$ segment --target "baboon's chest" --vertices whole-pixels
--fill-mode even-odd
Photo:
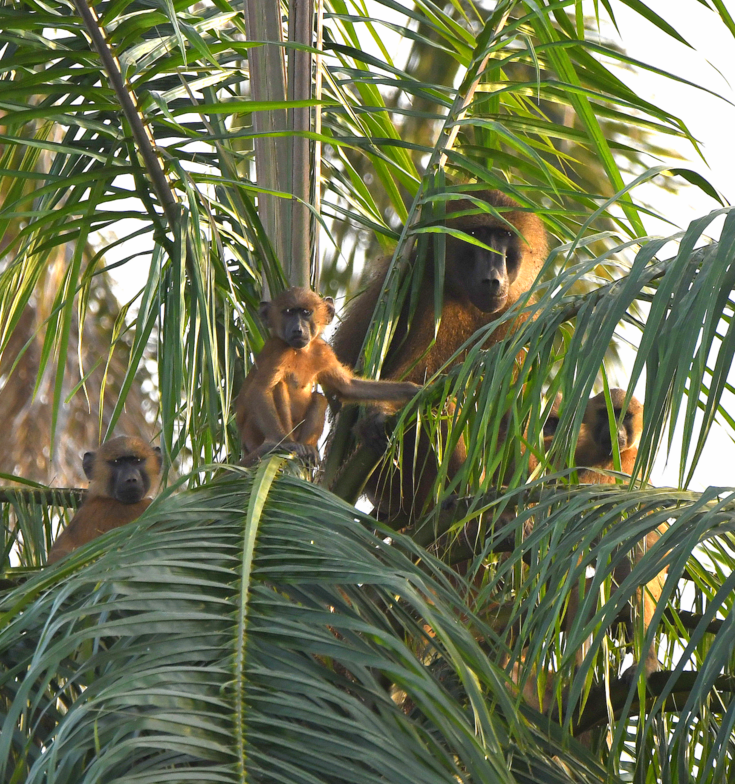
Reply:
[[[314,359],[309,356],[299,352],[294,351],[284,371],[283,380],[290,393],[306,392],[311,393],[316,376],[314,368]]]
[[[313,386],[313,382],[309,380],[305,382],[304,377],[295,373],[289,373],[284,376],[284,382],[290,393],[295,393],[308,391],[310,392]]]

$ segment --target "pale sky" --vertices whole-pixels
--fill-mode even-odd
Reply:
[[[629,56],[644,61],[708,89],[726,99],[717,98],[702,91],[641,70],[619,74],[641,97],[680,117],[700,144],[707,163],[701,160],[690,144],[682,142],[675,144],[686,159],[686,165],[704,176],[730,201],[734,200],[735,158],[732,151],[735,125],[735,107],[726,101],[735,102],[735,38],[715,14],[694,0],[646,0],[646,4],[668,21],[692,45],[691,49],[659,31],[651,24],[621,3],[614,3],[621,35],[618,41]],[[661,210],[683,227],[693,219],[705,214],[716,205],[692,186],[677,196],[664,194],[653,184],[639,191],[652,201],[656,198]],[[723,0],[729,12],[735,16],[735,0]],[[665,225],[657,226],[652,222],[648,229],[670,234]]]

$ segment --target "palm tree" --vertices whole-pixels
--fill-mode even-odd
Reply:
[[[675,257],[658,257],[667,240],[647,237],[634,186],[658,176],[682,176],[716,196],[706,181],[667,162],[629,175],[651,153],[650,131],[690,138],[682,121],[638,97],[610,68],[628,58],[589,35],[580,7],[501,0],[496,5],[317,1],[315,38],[309,3],[247,0],[244,13],[231,4],[32,3],[0,5],[3,147],[1,227],[15,222],[0,279],[0,349],[16,351],[13,339],[51,255],[71,245],[57,315],[48,318],[37,378],[70,346],[75,312],[88,314],[88,285],[105,254],[85,259],[83,245],[101,230],[127,232],[129,255],[148,257],[147,275],[118,323],[132,339],[109,428],[135,398],[139,369],[155,359],[161,444],[167,461],[186,477],[165,490],[142,519],[92,542],[51,569],[41,566],[61,500],[41,492],[4,492],[5,535],[0,624],[0,780],[9,782],[171,781],[410,782],[730,781],[733,773],[733,494],[717,487],[698,494],[686,489],[716,416],[733,426],[723,402],[734,347],[732,217],[721,207],[685,230]],[[319,280],[317,241],[368,233],[393,254],[388,298],[378,305],[364,350],[365,373],[379,372],[392,327],[418,277],[404,264],[413,246],[442,245],[442,232],[424,230],[443,194],[473,183],[500,188],[542,217],[556,245],[530,297],[509,314],[533,313],[510,335],[486,349],[487,330],[473,338],[465,361],[430,382],[399,419],[386,460],[401,459],[404,428],[420,418],[445,455],[462,435],[470,446],[467,462],[451,481],[439,471],[430,512],[401,533],[354,508],[366,471],[344,425],[337,424],[323,471],[314,476],[296,461],[273,456],[251,472],[221,463],[239,458],[231,401],[265,336],[255,314],[262,291]],[[628,390],[645,377],[645,416],[635,473],[613,485],[579,485],[572,460],[587,400],[597,386],[609,391],[607,351],[617,336],[638,344]],[[648,485],[654,454],[678,421],[685,425],[679,489]],[[457,77],[429,82],[430,69],[404,68],[396,53],[413,42],[450,60]],[[666,575],[649,628],[628,611],[658,575]],[[541,452],[543,422],[557,391],[564,398],[549,454]],[[721,242],[698,249],[708,224],[725,212]],[[635,3],[636,11],[673,37],[680,35],[648,7]],[[661,670],[645,677],[644,653],[654,644]],[[608,184],[592,193],[591,160],[603,170]],[[714,17],[733,31],[733,21],[719,2]],[[435,424],[451,402],[446,433]],[[422,126],[409,140],[400,131],[409,124]],[[335,246],[350,260],[350,241]]]

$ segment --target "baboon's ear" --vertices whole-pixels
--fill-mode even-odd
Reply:
[[[160,472],[162,465],[162,453],[160,447],[157,446],[153,448],[153,452],[157,460],[158,466],[158,471]]]
[[[267,322],[270,306],[270,302],[264,300],[260,302],[258,311],[259,315],[264,322]]]
[[[93,471],[95,459],[95,452],[86,452],[83,457],[83,469],[86,477],[91,481],[93,478]]]
[[[326,323],[331,323],[335,315],[335,310],[334,299],[328,296],[327,297],[323,297],[323,301],[325,304],[328,318]]]

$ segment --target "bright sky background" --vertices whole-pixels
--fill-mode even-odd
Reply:
[[[735,39],[716,15],[694,0],[646,0],[646,4],[668,21],[695,48],[691,49],[666,35],[621,3],[614,3],[620,35],[617,40],[629,56],[651,64],[703,87],[723,97],[726,101],[705,92],[638,69],[631,74],[621,73],[621,78],[642,97],[683,119],[693,136],[701,143],[706,162],[702,161],[688,143],[679,143],[678,148],[686,160],[686,166],[705,176],[729,201],[735,199],[735,156],[732,149],[735,136],[735,107],[725,101],[735,102]],[[705,214],[716,205],[694,188],[689,188],[678,196],[663,193],[652,184],[638,191],[653,201],[683,228],[693,219]],[[735,15],[735,0],[724,0],[725,5],[731,14]],[[648,229],[669,233],[665,225],[657,226],[651,221]]]

